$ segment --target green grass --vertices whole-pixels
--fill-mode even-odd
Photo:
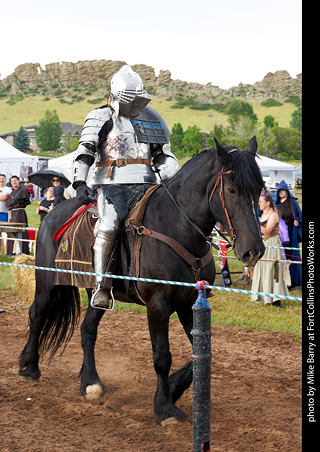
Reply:
[[[0,99],[0,133],[5,133],[18,130],[22,126],[37,125],[47,109],[52,110],[56,110],[61,122],[69,122],[82,125],[89,111],[98,106],[89,103],[88,100],[95,99],[96,95],[88,96],[82,101],[71,104],[61,103],[58,98],[52,97],[46,101],[44,96],[34,95],[12,105],[7,104],[8,98]],[[200,127],[201,131],[207,133],[211,131],[215,123],[226,126],[228,124],[227,115],[214,110],[200,111],[191,110],[188,106],[181,109],[172,109],[171,107],[175,102],[161,99],[153,96],[150,106],[157,110],[165,120],[170,130],[171,130],[174,124],[180,122],[185,130],[189,126],[196,125]],[[297,108],[291,103],[284,103],[279,107],[265,107],[261,106],[262,100],[247,100],[252,106],[261,123],[266,115],[273,115],[281,127],[288,127],[293,111]]]

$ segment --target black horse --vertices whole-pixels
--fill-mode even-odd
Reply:
[[[245,266],[252,265],[263,255],[264,249],[256,212],[259,195],[264,186],[260,170],[255,160],[257,148],[256,140],[254,136],[249,143],[247,152],[229,146],[223,147],[216,141],[216,149],[206,150],[190,159],[166,185],[171,194],[162,186],[152,195],[144,215],[144,226],[169,236],[177,241],[194,256],[200,258],[206,255],[210,246],[207,240],[216,222],[220,222],[232,237],[236,256]],[[198,295],[192,287],[187,287],[137,282],[136,287],[147,308],[148,323],[152,345],[154,369],[157,375],[157,386],[154,403],[154,412],[158,423],[166,423],[167,419],[185,420],[187,415],[174,404],[192,382],[192,361],[170,376],[171,358],[168,336],[169,316],[176,311],[190,342],[193,319],[192,307]],[[55,272],[37,270],[36,275],[36,288],[34,301],[30,308],[28,340],[20,356],[20,375],[36,379],[40,378],[39,361],[39,348],[42,352],[51,349],[52,356],[62,344],[65,348],[79,318],[80,307],[78,287],[54,285]],[[143,236],[141,245],[140,274],[143,278],[153,278],[194,283],[194,271],[169,245],[153,238]],[[95,366],[94,348],[97,336],[97,327],[105,311],[89,306],[81,327],[81,343],[83,350],[80,391],[84,396],[96,388],[101,394],[105,388],[101,382]],[[59,204],[40,225],[37,240],[36,266],[53,267],[59,243],[52,241],[52,235],[79,207],[79,201],[75,198]],[[123,280],[114,280],[113,287],[115,299],[129,302],[138,300],[127,295]],[[214,284],[215,266],[212,258],[207,265],[201,269],[200,278]]]

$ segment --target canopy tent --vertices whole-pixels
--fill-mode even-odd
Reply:
[[[29,172],[37,171],[38,167],[38,157],[27,154],[20,151],[11,145],[1,138],[0,139],[0,173],[6,175],[7,180],[14,175],[15,175],[24,180],[26,180]]]
[[[267,186],[267,188],[275,188],[276,184],[283,180],[286,182],[290,189],[294,190],[295,183],[294,172],[295,166],[293,165],[282,162],[263,156],[257,156],[256,161],[261,171]]]

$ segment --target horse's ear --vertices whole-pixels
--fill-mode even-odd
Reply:
[[[253,136],[250,140],[248,145],[248,149],[247,150],[252,153],[255,154],[257,154],[258,145],[257,143],[256,136]]]
[[[220,158],[223,165],[227,165],[230,161],[230,156],[229,156],[227,151],[220,145],[218,141],[214,138],[218,155]]]

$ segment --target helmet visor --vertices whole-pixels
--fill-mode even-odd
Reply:
[[[145,91],[138,95],[134,92],[125,91],[120,91],[118,96],[119,104],[119,109],[122,114],[129,117],[134,117],[138,115],[145,107],[151,100],[151,96]]]

